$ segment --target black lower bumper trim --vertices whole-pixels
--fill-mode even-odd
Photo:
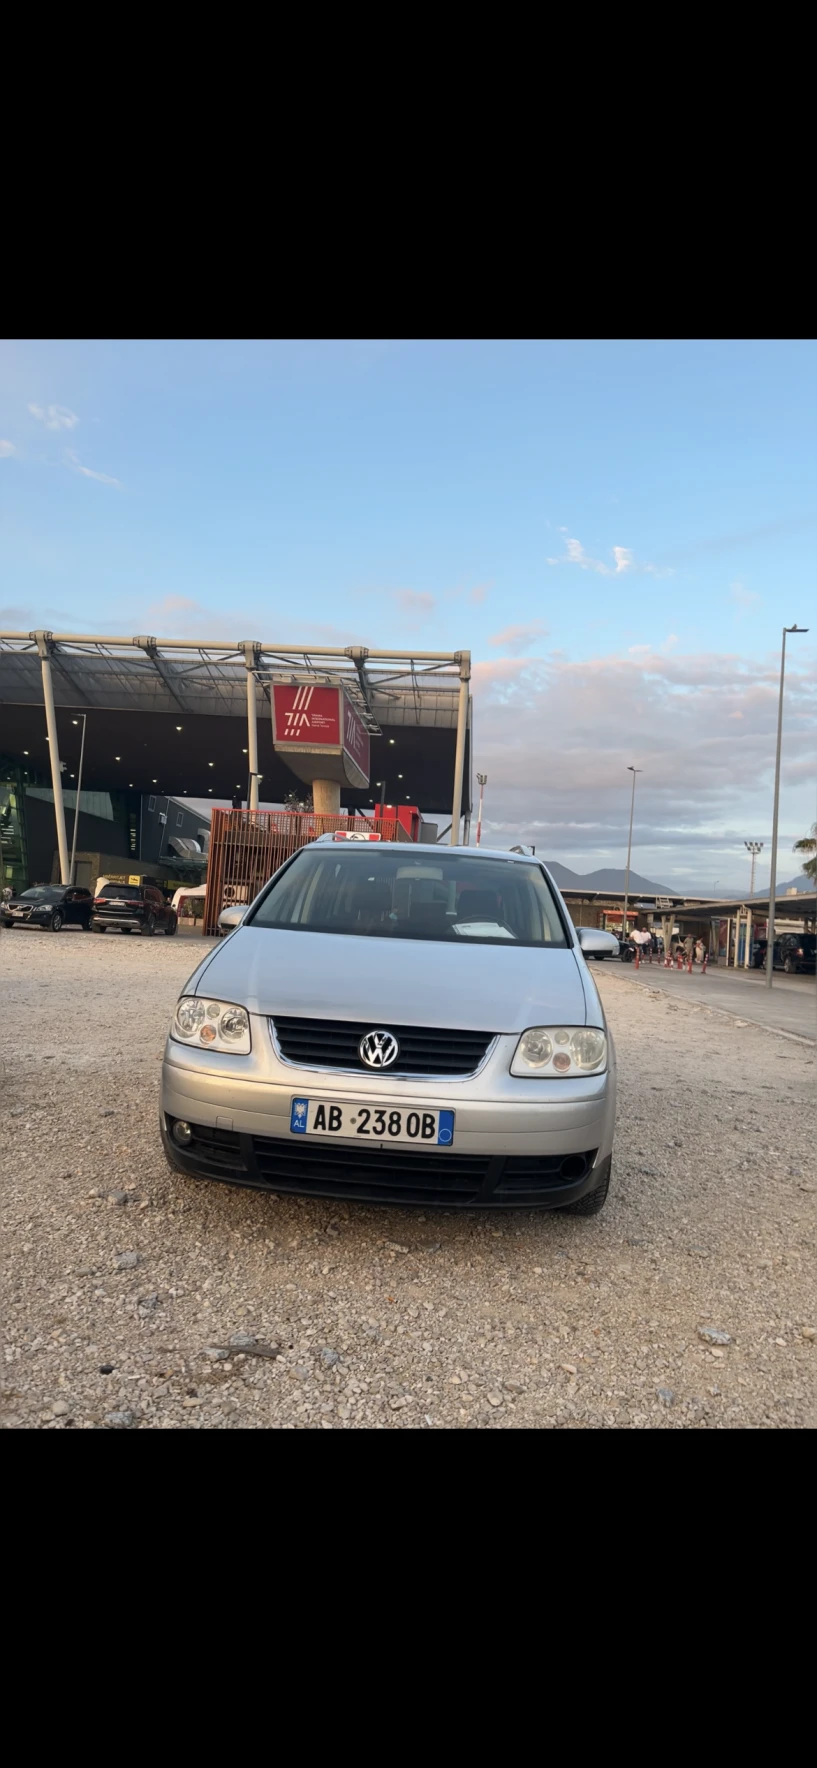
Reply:
[[[193,1136],[185,1148],[179,1147],[169,1133],[173,1118],[162,1124],[162,1139],[168,1161],[175,1169],[190,1176],[279,1193],[363,1202],[455,1208],[559,1208],[579,1199],[602,1182],[604,1164],[596,1166],[597,1149],[563,1156],[474,1156],[387,1148],[358,1151],[347,1144],[318,1144],[291,1138],[265,1138],[192,1125]]]

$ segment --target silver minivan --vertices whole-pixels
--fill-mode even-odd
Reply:
[[[532,857],[481,848],[429,848],[400,843],[354,843],[328,836],[300,850],[275,875],[246,910],[227,910],[221,920],[235,929],[204,958],[177,1003],[164,1052],[160,1131],[170,1166],[197,1177],[301,1195],[430,1206],[555,1208],[590,1216],[603,1207],[609,1187],[615,1116],[615,1053],[600,999],[584,957],[611,949],[612,936],[592,929],[575,930],[546,866]]]

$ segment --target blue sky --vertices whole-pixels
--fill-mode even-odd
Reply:
[[[475,764],[488,770],[487,831],[500,844],[519,835],[580,871],[622,862],[629,807],[627,761],[640,764],[634,864],[666,881],[741,883],[744,836],[769,840],[780,627],[795,620],[813,630],[792,643],[779,863],[784,879],[799,870],[788,849],[815,815],[813,732],[817,541],[817,350],[812,342],[363,341],[355,342],[6,342],[0,346],[0,626],[227,637],[471,649],[475,660]]]

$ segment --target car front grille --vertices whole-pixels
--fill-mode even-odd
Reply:
[[[283,1193],[378,1203],[436,1205],[452,1207],[533,1206],[544,1201],[558,1201],[558,1194],[587,1176],[595,1163],[596,1149],[570,1155],[497,1157],[379,1147],[360,1149],[348,1144],[252,1136],[193,1125],[193,1141],[173,1154],[206,1176]]]
[[[398,1025],[385,1021],[350,1022],[275,1015],[270,1022],[277,1044],[285,1060],[297,1066],[359,1071],[362,1075],[379,1074],[459,1077],[473,1074],[483,1060],[495,1034],[487,1031],[471,1031]],[[398,1041],[400,1052],[396,1062],[388,1069],[372,1070],[360,1060],[359,1049],[361,1039],[373,1029],[390,1031]]]

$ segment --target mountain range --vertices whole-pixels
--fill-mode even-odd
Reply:
[[[554,859],[544,861],[560,888],[623,892],[625,888],[625,868],[600,868],[588,874],[578,874]],[[629,888],[631,896],[678,895],[710,895],[705,891],[695,892],[679,885],[671,886],[656,883],[631,869],[629,877]],[[804,891],[814,889],[814,884],[802,873],[796,878],[776,883],[776,898],[790,890]],[[711,900],[733,900],[742,893],[739,888],[731,890],[719,889],[711,894]],[[763,890],[753,893],[761,898],[764,894]]]

